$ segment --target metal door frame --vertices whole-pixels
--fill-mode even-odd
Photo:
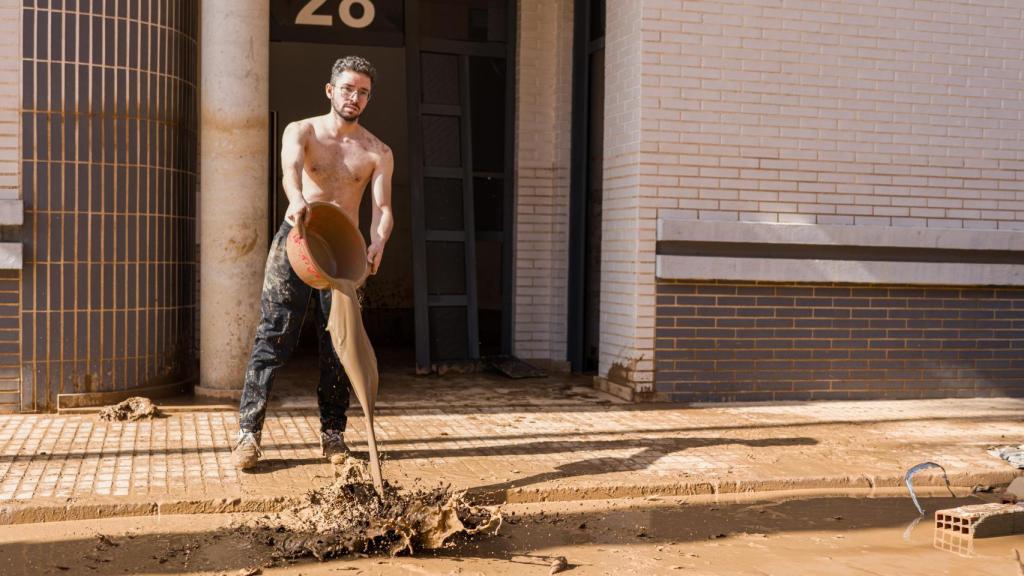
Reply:
[[[506,0],[506,40],[504,45],[486,43],[425,38],[420,37],[418,28],[420,7],[418,0],[405,0],[406,67],[407,71],[410,165],[410,185],[412,212],[414,293],[417,371],[429,371],[431,364],[429,321],[429,306],[448,305],[465,305],[467,309],[467,360],[479,360],[478,306],[476,288],[476,235],[475,226],[472,151],[472,128],[469,121],[461,122],[460,128],[462,168],[452,169],[426,168],[422,165],[423,147],[421,116],[425,110],[460,116],[468,121],[470,116],[469,56],[505,58],[506,76],[504,117],[506,125],[503,180],[502,281],[502,311],[501,346],[502,354],[510,354],[512,349],[514,305],[514,288],[515,192],[515,46],[516,0]],[[464,236],[455,239],[457,232],[430,232],[426,231],[423,179],[429,175],[459,177],[463,180]],[[465,241],[466,296],[428,295],[426,241],[446,239]],[[461,84],[459,109],[421,104],[420,55],[423,51],[458,55]]]
[[[590,40],[592,0],[574,0],[572,95],[570,181],[568,299],[568,358],[573,372],[583,372],[585,357],[585,314],[587,217],[588,191],[590,164],[588,157],[590,134],[589,120],[591,103],[590,84],[590,59],[593,54],[604,47],[604,36],[594,40]]]

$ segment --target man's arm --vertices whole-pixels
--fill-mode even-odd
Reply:
[[[284,218],[294,226],[297,218],[308,218],[308,205],[302,194],[302,171],[304,167],[304,155],[306,139],[312,128],[309,124],[302,122],[291,122],[286,128],[283,134],[281,154],[282,170],[282,185],[289,200],[289,204]]]
[[[372,177],[371,183],[373,200],[372,220],[370,231],[371,244],[367,252],[367,259],[371,267],[371,274],[376,274],[382,258],[384,247],[391,233],[394,224],[391,203],[391,182],[393,171],[393,155],[389,147],[385,146]]]

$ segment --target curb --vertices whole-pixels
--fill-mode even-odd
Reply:
[[[691,482],[626,484],[612,485],[586,484],[540,486],[525,488],[512,488],[499,492],[481,493],[468,489],[467,494],[475,500],[488,504],[503,504],[659,496],[680,497],[771,493],[800,493],[808,491],[830,494],[860,493],[870,495],[892,493],[907,494],[902,476],[862,476],[849,476],[787,478],[756,480],[708,480]],[[950,487],[961,490],[970,490],[977,486],[995,486],[1009,484],[1015,477],[1024,475],[1024,470],[1009,469],[980,472],[965,472],[949,474]],[[948,494],[941,474],[921,473],[914,477],[915,492],[922,493],[925,488],[938,488]]]
[[[760,499],[792,499],[830,497],[895,497],[908,495],[901,476],[839,476],[833,477],[657,483],[612,486],[595,484],[557,485],[510,489],[498,492],[480,493],[468,488],[467,496],[476,503],[487,505],[516,504],[643,497],[680,497],[696,503]],[[301,501],[290,495],[146,501],[128,501],[112,497],[90,498],[88,502],[77,501],[9,503],[0,506],[0,525],[6,525],[125,517],[191,514],[265,513],[280,512]],[[950,486],[957,497],[970,495],[976,486],[997,486],[1007,484],[1019,476],[1024,476],[1024,470],[1010,470],[975,473],[956,473],[949,476]],[[950,495],[940,474],[921,474],[915,476],[915,492],[921,497],[937,497]]]
[[[250,512],[255,513],[279,512],[298,502],[298,498],[277,496],[276,497],[226,498],[126,502],[107,499],[97,502],[94,498],[89,502],[45,503],[6,504],[0,507],[0,525],[6,525],[141,516],[158,516],[166,514],[217,514]]]

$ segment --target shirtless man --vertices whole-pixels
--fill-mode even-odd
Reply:
[[[393,160],[391,149],[359,124],[359,118],[369,101],[375,74],[373,66],[361,57],[349,56],[336,61],[325,89],[331,108],[327,114],[293,122],[284,130],[281,157],[284,189],[290,202],[283,222],[273,241],[267,261],[261,304],[261,317],[246,374],[240,405],[240,430],[233,454],[236,466],[243,470],[254,469],[260,455],[261,432],[265,417],[267,398],[277,369],[287,360],[296,345],[309,299],[316,291],[300,280],[290,266],[286,251],[286,239],[296,221],[309,217],[308,201],[328,201],[338,206],[357,224],[361,199],[368,182],[372,189],[373,208],[367,259],[371,274],[376,273],[393,226],[390,197]],[[346,424],[345,413],[349,405],[349,382],[330,341],[326,326],[331,303],[330,289],[319,291],[317,320],[320,377],[317,392],[321,424],[321,444],[323,455],[333,462],[341,460],[347,451],[342,439]]]

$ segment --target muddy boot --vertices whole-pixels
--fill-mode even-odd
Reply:
[[[245,431],[239,431],[238,440],[233,452],[233,459],[237,468],[241,470],[249,470],[254,469],[261,455],[261,451],[259,445],[260,439],[251,432]]]
[[[321,441],[322,455],[326,458],[333,464],[340,464],[344,462],[348,455],[349,451],[343,440],[343,432],[341,431],[328,429],[321,432]]]

